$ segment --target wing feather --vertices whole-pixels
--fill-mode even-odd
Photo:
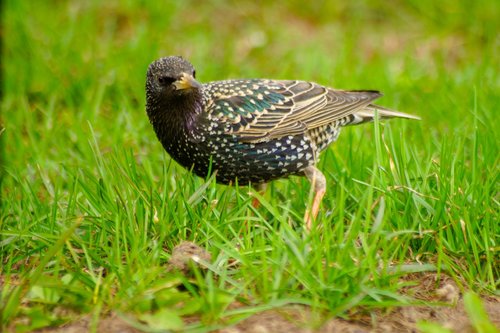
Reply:
[[[313,129],[332,123],[368,106],[375,99],[382,95],[377,91],[352,91],[336,90],[319,85],[315,83],[302,81],[240,80],[216,81],[207,85],[208,100],[207,107],[208,118],[222,124],[225,132],[238,135],[242,141],[257,142],[289,135],[301,134]]]

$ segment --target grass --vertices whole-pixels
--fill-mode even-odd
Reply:
[[[397,292],[404,285],[399,278],[412,271],[433,271],[449,274],[464,288],[498,295],[499,274],[498,167],[499,163],[498,110],[499,93],[497,28],[499,5],[494,1],[410,1],[391,4],[381,1],[315,5],[292,0],[287,5],[222,1],[201,4],[192,1],[145,3],[132,1],[28,2],[9,0],[3,5],[3,82],[2,114],[3,174],[0,215],[0,268],[2,325],[20,332],[62,323],[89,312],[95,329],[99,318],[112,311],[126,315],[134,325],[150,331],[175,329],[198,332],[226,326],[250,314],[290,304],[306,304],[321,316],[311,326],[320,326],[322,318],[403,305],[411,301]],[[238,77],[301,78],[341,88],[380,89],[385,95],[379,104],[423,117],[420,122],[398,120],[345,129],[337,142],[321,156],[320,167],[328,179],[328,189],[316,227],[309,235],[303,232],[302,216],[310,198],[308,181],[299,177],[273,182],[257,210],[250,205],[255,194],[250,188],[217,186],[213,179],[198,179],[172,161],[159,145],[145,114],[144,87],[146,66],[159,56],[181,53],[193,62],[201,81]],[[206,272],[197,271],[191,279],[166,269],[172,248],[182,240],[193,240],[213,255]]]

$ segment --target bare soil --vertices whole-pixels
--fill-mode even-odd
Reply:
[[[262,312],[245,319],[233,326],[218,330],[217,333],[310,333],[317,332],[332,333],[343,332],[347,333],[410,332],[418,332],[417,325],[418,321],[427,321],[441,324],[454,332],[461,333],[475,332],[465,311],[461,293],[453,280],[447,276],[441,275],[438,282],[436,274],[415,274],[405,279],[420,282],[415,286],[407,288],[401,292],[420,300],[448,303],[447,305],[435,306],[414,306],[398,307],[370,312],[361,312],[354,315],[356,319],[346,320],[337,318],[321,319],[310,311],[307,307],[297,306]],[[116,333],[120,332],[129,333],[142,332],[127,323],[126,321],[115,314],[112,314],[100,320],[96,332]],[[81,333],[89,331],[91,322],[90,317],[86,316],[77,321],[55,328],[49,328],[38,331],[45,333],[65,332],[70,333]],[[482,298],[484,306],[491,320],[500,331],[500,297],[486,296]]]

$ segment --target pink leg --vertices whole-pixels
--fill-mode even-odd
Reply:
[[[260,193],[258,194],[264,195],[266,191],[267,187],[267,183],[262,183],[254,186],[254,188]],[[260,202],[257,197],[252,200],[252,205],[254,208],[258,208],[260,206]]]
[[[310,166],[303,171],[305,175],[311,183],[313,191],[315,193],[311,209],[307,209],[304,218],[307,231],[311,230],[313,220],[315,220],[319,212],[320,205],[324,196],[326,192],[326,180],[323,174],[315,166]]]

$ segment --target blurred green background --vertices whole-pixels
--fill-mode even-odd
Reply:
[[[144,82],[147,65],[159,56],[182,55],[195,64],[200,81],[242,77],[296,78],[312,80],[338,88],[363,89],[379,89],[385,93],[383,104],[422,116],[429,133],[448,131],[464,118],[472,116],[463,107],[472,105],[475,90],[479,99],[483,96],[498,96],[498,1],[371,1],[318,1],[308,4],[298,1],[277,2],[261,1],[105,1],[7,1],[4,5],[4,114],[7,142],[16,143],[7,145],[8,164],[20,166],[26,165],[26,161],[41,163],[71,161],[73,156],[86,149],[87,143],[78,140],[82,131],[89,135],[89,122],[93,127],[101,145],[147,149],[144,145],[153,137],[144,114]],[[68,142],[67,154],[36,149],[38,144],[56,146]]]

